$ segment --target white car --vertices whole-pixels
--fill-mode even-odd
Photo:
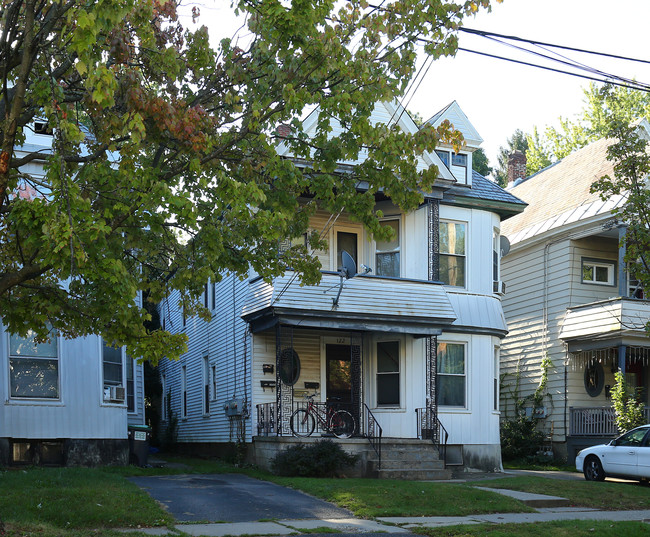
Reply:
[[[631,430],[608,443],[594,446],[581,450],[576,457],[576,468],[584,473],[585,479],[592,481],[602,481],[607,477],[619,477],[643,481],[650,481],[650,424],[648,424]]]

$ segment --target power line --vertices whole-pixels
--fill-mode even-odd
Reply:
[[[510,40],[524,42],[532,44],[572,51],[577,52],[601,56],[616,59],[635,62],[639,63],[650,64],[650,61],[607,53],[594,51],[539,41],[508,35],[464,27],[460,27],[459,31],[472,34],[479,35],[484,37],[488,36],[492,36]]]
[[[537,68],[563,74],[603,83],[610,84],[627,88],[646,92],[650,92],[650,86],[642,83],[633,83],[618,82],[605,78],[601,78],[550,67],[515,59],[470,49],[462,47],[458,47],[458,50],[492,58]],[[615,78],[619,78],[614,75],[603,75]]]

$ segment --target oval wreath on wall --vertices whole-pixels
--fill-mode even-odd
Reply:
[[[602,391],[604,384],[604,371],[602,365],[598,362],[593,362],[585,367],[584,378],[585,391],[592,397],[597,397]]]
[[[289,386],[293,386],[298,380],[300,376],[301,365],[298,353],[292,348],[287,348],[280,352],[280,360],[279,375],[282,382]]]

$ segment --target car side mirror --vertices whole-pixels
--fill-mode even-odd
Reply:
[[[617,445],[617,441],[618,440],[614,439],[610,441],[609,445],[611,446],[615,446]]]

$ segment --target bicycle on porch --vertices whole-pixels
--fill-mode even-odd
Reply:
[[[318,404],[314,403],[314,399],[320,393],[313,393],[315,394],[303,396],[307,399],[307,404],[306,408],[300,408],[293,412],[290,419],[290,428],[293,436],[304,437],[312,436],[317,420],[322,429],[333,434],[336,438],[350,438],[354,433],[356,429],[356,423],[354,418],[351,413],[346,410],[340,409],[336,410],[332,404]]]

